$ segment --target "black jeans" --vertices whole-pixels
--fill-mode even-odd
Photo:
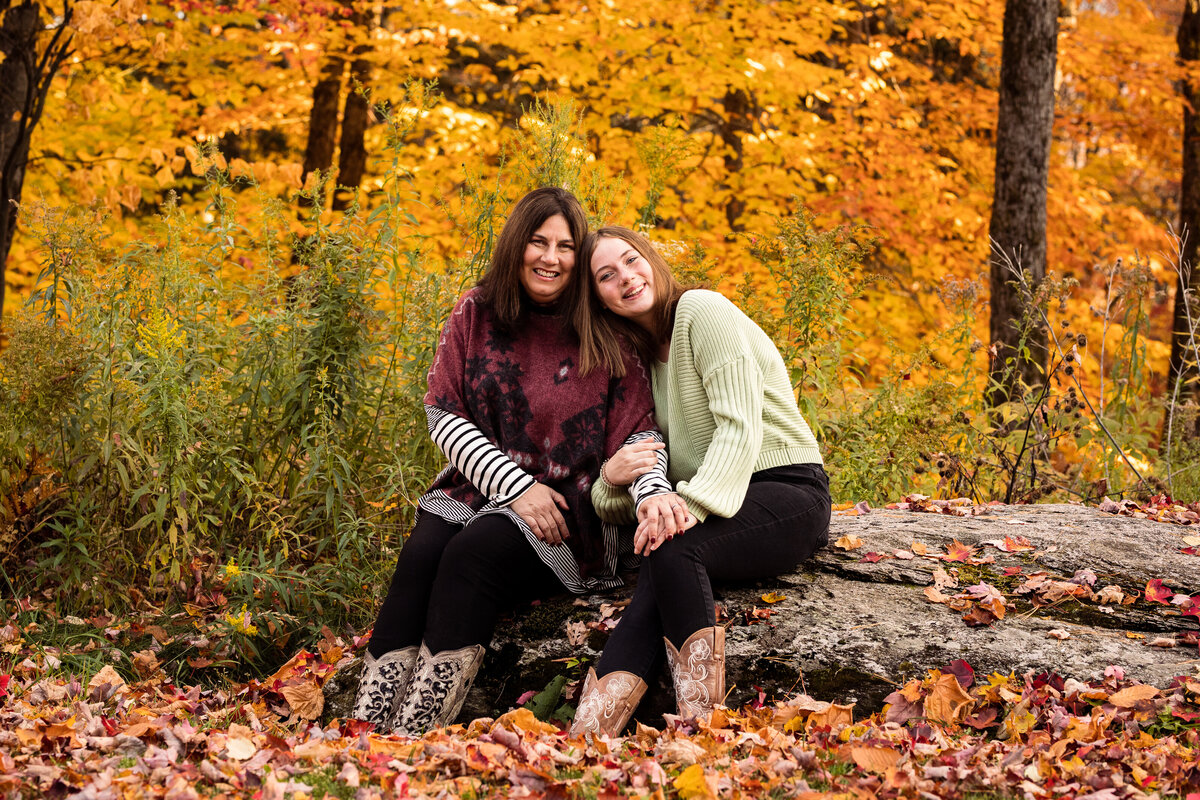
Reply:
[[[499,514],[482,515],[465,527],[423,511],[400,552],[390,587],[379,614],[367,649],[377,658],[388,652],[424,642],[433,654],[476,644],[487,645],[491,639],[497,617],[503,611],[538,598],[567,591],[555,574],[536,554],[519,528],[510,520]]]
[[[696,631],[716,624],[711,581],[735,581],[767,578],[789,571],[827,543],[831,508],[827,476],[819,464],[783,466],[754,473],[741,509],[731,518],[709,516],[706,521],[666,542],[642,561],[634,596],[610,638],[596,667],[599,677],[620,669],[648,680],[664,653],[662,642],[664,635],[677,649]]]

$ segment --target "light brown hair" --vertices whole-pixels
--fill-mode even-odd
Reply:
[[[581,203],[570,191],[556,187],[544,187],[529,192],[513,208],[497,239],[488,268],[478,284],[482,299],[492,310],[501,329],[512,330],[521,318],[525,294],[520,278],[526,248],[537,229],[551,216],[562,215],[566,220],[577,254],[588,232],[587,219]],[[568,284],[576,282],[577,276],[571,275]],[[572,272],[579,269],[578,262]]]
[[[604,368],[612,377],[622,377],[625,371],[620,346],[621,337],[626,338],[648,365],[653,362],[659,344],[669,340],[674,322],[675,312],[680,296],[688,289],[676,279],[664,258],[646,237],[632,230],[617,226],[605,226],[588,235],[576,255],[576,269],[581,271],[583,279],[575,282],[571,302],[571,320],[580,339],[580,373],[586,375],[594,368]],[[652,332],[603,308],[600,302],[591,270],[591,258],[601,238],[614,238],[623,240],[636,250],[649,264],[653,280],[654,300],[650,315],[654,322]]]

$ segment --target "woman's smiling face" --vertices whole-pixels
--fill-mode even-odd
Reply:
[[[559,299],[566,287],[575,262],[575,244],[566,218],[559,213],[547,218],[533,234],[525,248],[520,278],[521,284],[532,301],[543,305],[552,303]]]
[[[599,239],[590,259],[591,276],[598,298],[603,306],[619,316],[626,318],[648,330],[652,330],[652,315],[655,297],[653,273],[650,264],[632,244],[618,237],[604,236]]]

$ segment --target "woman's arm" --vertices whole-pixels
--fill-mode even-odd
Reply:
[[[593,505],[601,519],[618,524],[634,522],[637,507],[646,499],[652,496],[673,491],[666,476],[667,456],[661,433],[647,430],[635,433],[627,438],[620,449],[602,465],[601,471],[592,488]]]
[[[676,490],[687,502],[690,511],[702,522],[710,514],[726,517],[733,516],[740,509],[762,446],[764,377],[745,326],[752,324],[738,308],[726,298],[713,292],[697,292],[688,308],[679,310],[673,337],[681,337],[686,347],[673,350],[672,374],[698,376],[699,386],[692,380],[691,395],[683,398],[682,407],[704,401],[714,424],[713,434],[694,474],[677,484]],[[671,419],[668,424],[686,426],[695,421]]]
[[[452,465],[460,471],[483,494],[500,505],[507,505],[532,487],[537,482],[492,443],[473,422],[438,407],[426,404],[425,409],[431,438]]]
[[[540,484],[487,439],[474,423],[435,406],[425,405],[427,420],[432,439],[453,466],[457,469],[483,494],[501,506],[510,506],[526,523],[538,538],[551,544],[558,544],[570,536],[562,511],[568,508],[564,497],[550,487]]]

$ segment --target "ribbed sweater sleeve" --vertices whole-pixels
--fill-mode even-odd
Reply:
[[[693,477],[678,484],[677,491],[688,502],[689,508],[700,521],[704,521],[710,513],[725,517],[733,516],[741,508],[762,444],[763,377],[753,359],[745,356],[702,371],[704,389],[716,427],[702,463]]]

